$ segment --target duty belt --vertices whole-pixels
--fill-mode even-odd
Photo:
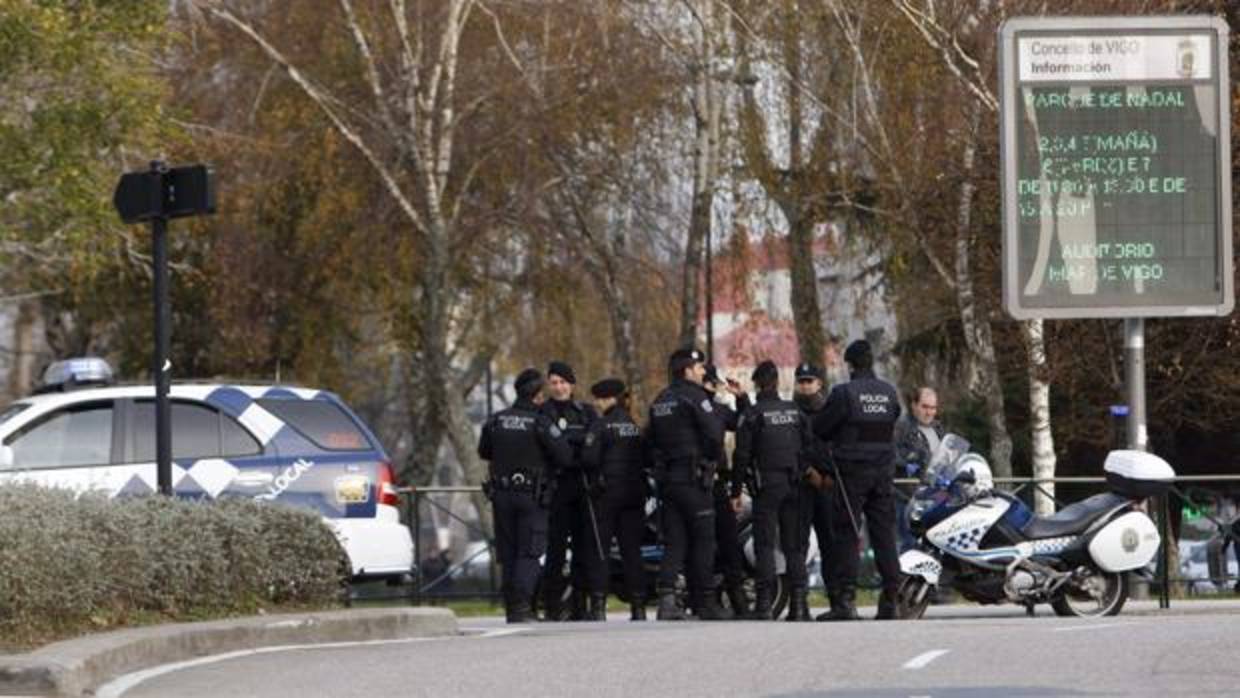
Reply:
[[[516,472],[511,474],[496,476],[492,479],[494,487],[498,490],[511,491],[533,491],[537,483],[537,478],[529,474],[521,472]]]

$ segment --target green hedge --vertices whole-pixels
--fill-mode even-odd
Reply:
[[[0,645],[25,646],[86,631],[144,622],[186,620],[260,612],[276,606],[320,607],[338,603],[348,572],[346,559],[333,534],[314,513],[246,499],[200,502],[153,496],[115,499],[29,485],[0,485]]]

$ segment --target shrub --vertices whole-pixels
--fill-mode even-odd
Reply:
[[[210,502],[173,499],[156,496],[118,499],[26,484],[0,485],[0,643],[16,647],[80,632],[154,620],[183,620],[257,612],[274,605],[321,607],[338,602],[349,568],[336,538],[319,517],[311,512],[239,498]]]

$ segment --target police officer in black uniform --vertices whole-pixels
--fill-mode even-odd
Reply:
[[[740,544],[737,516],[740,509],[743,480],[736,476],[735,469],[728,467],[728,459],[722,450],[718,458],[719,470],[712,494],[715,509],[716,567],[722,572],[725,589],[732,612],[737,617],[745,616],[749,613],[747,596],[744,590],[743,552]],[[751,406],[749,398],[734,382],[725,383],[714,365],[708,364],[702,385],[712,397],[714,411],[726,431],[736,431],[740,416]],[[721,401],[720,390],[727,390],[736,396],[736,408]]]
[[[777,544],[786,559],[786,576],[790,591],[788,621],[808,620],[807,597],[806,551],[802,543],[802,485],[804,464],[812,444],[811,424],[794,403],[781,398],[778,392],[778,369],[772,361],[763,361],[753,372],[752,378],[758,391],[756,403],[742,415],[737,433],[737,443],[734,455],[734,468],[749,484],[754,503],[754,534],[757,569],[756,600],[751,617],[760,620],[771,620],[775,586],[775,549]]]
[[[896,388],[874,376],[872,348],[866,340],[856,340],[847,347],[844,358],[851,368],[851,381],[832,388],[823,411],[815,417],[814,432],[830,444],[839,479],[841,511],[837,508],[831,550],[832,586],[829,590],[831,605],[828,620],[856,620],[855,590],[859,564],[858,536],[851,517],[864,517],[882,583],[877,619],[895,619],[895,600],[900,578],[896,539],[896,507],[891,464],[894,458],[893,427],[901,412]]]
[[[681,620],[685,617],[675,598],[676,578],[685,565],[686,552],[692,551],[688,566],[689,586],[694,597],[689,601],[702,620],[727,620],[732,614],[718,605],[712,571],[715,548],[715,526],[712,494],[718,458],[723,444],[723,429],[709,395],[701,386],[705,371],[704,356],[698,350],[680,349],[669,357],[670,385],[658,395],[649,408],[648,437],[647,441],[659,486],[665,549],[658,580],[659,620]]]
[[[607,378],[593,385],[591,389],[600,418],[593,422],[587,433],[582,453],[583,463],[592,475],[593,486],[591,493],[595,507],[601,544],[604,551],[610,551],[613,536],[618,540],[624,575],[625,592],[630,602],[632,621],[645,620],[646,582],[640,543],[644,529],[648,474],[640,429],[629,414],[629,396],[625,384],[617,378]],[[610,568],[605,564],[596,566],[591,584],[590,615],[593,620],[604,620]]]
[[[566,582],[563,569],[569,545],[572,549],[571,574],[574,590],[568,616],[572,620],[584,620],[589,616],[585,601],[594,590],[589,589],[590,580],[596,576],[594,570],[605,562],[599,557],[596,525],[587,502],[587,491],[590,485],[581,460],[581,451],[589,425],[598,417],[590,405],[574,399],[572,393],[576,378],[572,368],[563,361],[551,361],[548,368],[547,378],[549,398],[542,404],[542,411],[564,435],[573,453],[572,464],[558,474],[551,506],[546,561],[543,580],[543,594],[546,620],[561,620],[564,616],[562,601]]]
[[[539,575],[539,559],[545,552],[548,520],[547,511],[551,486],[558,470],[570,464],[571,452],[561,432],[538,410],[542,399],[543,378],[536,369],[525,369],[514,382],[517,400],[512,407],[496,413],[484,424],[478,447],[478,455],[489,462],[489,476],[484,488],[492,502],[497,548],[502,570],[502,585],[507,621],[511,623],[527,622],[532,619],[531,603]]]
[[[806,478],[801,487],[802,497],[802,547],[808,552],[811,529],[817,538],[822,578],[828,589],[832,588],[831,580],[830,553],[835,490],[832,477],[823,473],[829,472],[829,446],[814,434],[808,464],[820,466],[806,469]],[[795,369],[796,385],[793,400],[810,422],[825,408],[827,395],[824,390],[825,373],[821,367],[805,361]],[[829,611],[818,615],[818,620],[827,620]],[[807,608],[803,620],[808,620]]]

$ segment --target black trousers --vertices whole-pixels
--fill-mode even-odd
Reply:
[[[858,524],[864,519],[885,594],[893,594],[898,589],[900,578],[896,538],[896,508],[894,490],[890,468],[869,466],[848,468],[841,462],[840,471],[843,487],[836,483],[836,507],[834,519],[831,562],[833,580],[827,591],[834,596],[841,592],[850,592],[856,588],[860,558],[858,537],[852,526],[845,503],[845,495]]]
[[[802,503],[802,547],[808,555],[810,531],[814,531],[817,541],[821,574],[824,586],[831,589],[831,577],[832,573],[830,561],[834,519],[837,514],[834,499],[838,488],[834,487],[823,491],[802,482],[800,488]]]
[[[548,523],[547,511],[539,506],[533,493],[529,491],[495,491],[492,503],[496,538],[496,545],[502,572],[501,584],[506,604],[530,603],[538,581],[540,570],[540,558],[546,550]]]
[[[744,579],[743,554],[739,540],[738,522],[736,514],[733,510],[726,485],[721,482],[716,482],[713,489],[713,498],[715,513],[716,567],[722,572],[725,585],[730,588],[742,586]]]
[[[608,480],[606,492],[594,502],[598,519],[601,542],[605,553],[609,555],[613,538],[618,541],[624,574],[624,590],[631,602],[644,602],[646,593],[646,580],[641,551],[641,544],[645,523],[645,482]],[[610,567],[609,560],[604,560],[603,564],[595,565],[594,574],[590,587],[598,594],[609,590]]]
[[[804,504],[799,481],[788,471],[763,471],[761,475],[761,485],[754,502],[754,534],[757,575],[755,580],[758,591],[773,594],[776,574],[775,551],[777,546],[785,557],[787,578],[791,588],[804,588],[807,583],[805,560],[806,550],[802,541],[805,528],[802,522]]]
[[[663,534],[665,545],[664,556],[659,570],[658,587],[661,594],[675,590],[676,576],[686,568],[686,556],[689,555],[686,574],[689,587],[698,599],[715,591],[712,567],[715,551],[715,511],[712,493],[695,482],[673,480],[663,484],[660,489]]]
[[[558,478],[549,516],[548,540],[543,581],[543,596],[548,606],[555,605],[562,596],[567,580],[562,573],[570,546],[572,551],[570,574],[574,589],[579,592],[589,592],[591,581],[596,576],[595,568],[598,563],[592,522],[586,500],[587,496],[580,471],[573,470]]]

